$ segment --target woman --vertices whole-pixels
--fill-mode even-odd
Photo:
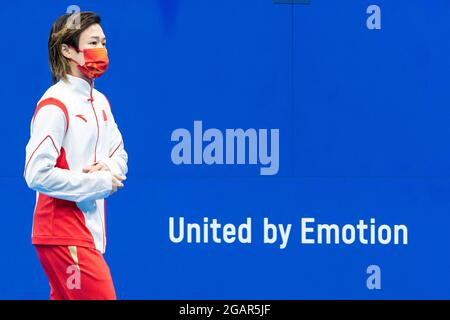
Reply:
[[[67,14],[58,18],[51,28],[48,44],[49,61],[54,83],[44,94],[37,105],[31,123],[31,136],[26,148],[26,160],[24,176],[29,187],[37,192],[32,231],[32,240],[51,287],[50,299],[115,299],[116,295],[109,269],[103,257],[106,243],[105,230],[105,198],[123,187],[123,181],[128,170],[127,165],[128,158],[121,135],[110,109],[109,103],[105,96],[94,88],[94,79],[102,75],[108,67],[108,58],[105,46],[106,40],[100,23],[102,19],[93,12],[81,12],[71,15]]]

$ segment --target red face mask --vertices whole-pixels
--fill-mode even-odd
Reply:
[[[81,73],[90,79],[96,78],[101,76],[108,68],[109,61],[106,48],[91,48],[80,50],[71,46],[75,50],[79,53],[82,52],[84,56],[84,61],[85,61],[84,65],[80,65],[75,61],[77,64],[77,66]]]

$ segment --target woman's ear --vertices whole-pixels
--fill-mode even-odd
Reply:
[[[73,57],[72,58],[72,53],[69,46],[66,44],[62,44],[61,48],[61,52],[65,58],[72,59]]]

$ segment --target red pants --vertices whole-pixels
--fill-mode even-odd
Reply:
[[[51,290],[50,295],[50,300],[115,300],[116,296],[109,268],[101,253],[95,249],[84,247],[72,246],[36,245],[37,254],[49,281]]]

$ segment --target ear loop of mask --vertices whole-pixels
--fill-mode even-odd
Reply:
[[[90,93],[90,98],[89,96],[88,101],[93,102],[94,100],[93,96],[94,82],[94,78],[91,78]],[[84,52],[83,51],[69,44],[66,44],[66,45],[74,50],[78,53]],[[71,58],[69,58],[70,60],[74,62],[79,66],[81,66],[78,62]]]
[[[84,52],[83,51],[69,44],[65,44],[70,48],[71,48],[77,52],[78,53]],[[80,65],[78,62],[71,58],[69,58],[70,60],[74,62],[78,65]]]
[[[69,44],[65,44],[70,48],[71,48],[77,52],[78,53],[82,52],[83,51]],[[74,60],[73,58],[69,58],[69,60],[73,61],[78,67],[80,67],[83,65],[80,65],[78,61]]]

